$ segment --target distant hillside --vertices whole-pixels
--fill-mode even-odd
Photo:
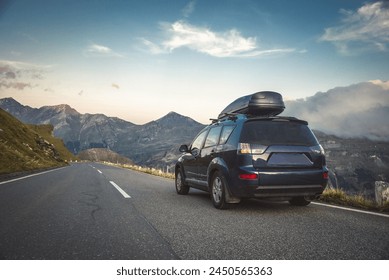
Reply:
[[[38,109],[23,105],[12,98],[0,99],[0,107],[25,123],[34,124],[51,124],[54,128],[54,136],[62,138],[66,146],[72,153],[77,154],[79,151],[91,148],[112,148],[119,138],[120,140],[123,134],[127,134],[135,125],[129,122],[116,118],[111,118],[101,114],[81,114],[68,105],[63,104],[55,106],[44,106]]]
[[[122,164],[130,164],[130,165],[134,164],[131,160],[118,154],[118,153],[112,151],[108,149],[102,148],[94,148],[82,151],[78,154],[78,158],[81,160],[85,160],[99,162],[108,162]]]
[[[0,174],[4,174],[22,171],[61,166],[66,164],[63,158],[54,145],[49,142],[35,131],[12,116],[0,108],[0,149],[1,153],[0,162]],[[48,127],[41,127],[36,130],[44,130],[48,133]]]
[[[180,153],[178,150],[181,144],[189,144],[200,130],[205,126],[188,117],[183,116],[174,112],[170,112],[165,116],[157,120],[138,127],[129,134],[128,142],[124,141],[122,146],[117,151],[121,154],[126,155],[139,165],[143,165],[161,168],[173,165],[177,159]]]

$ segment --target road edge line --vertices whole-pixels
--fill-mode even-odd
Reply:
[[[343,210],[355,212],[367,214],[384,217],[389,218],[389,215],[387,214],[378,213],[369,211],[362,210],[350,208],[339,206],[328,204],[321,203],[315,202],[310,202],[313,204],[328,207],[332,208],[341,209]]]
[[[70,166],[64,166],[66,167],[62,167],[46,171],[38,173],[32,174],[25,176],[9,180],[0,182],[0,185],[13,182],[16,181],[28,178],[40,175],[51,172],[61,170],[59,169],[63,169],[68,167]]]

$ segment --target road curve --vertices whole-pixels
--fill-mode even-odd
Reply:
[[[307,207],[295,207],[285,203],[272,203],[254,200],[247,200],[229,210],[221,211],[213,207],[207,194],[193,189],[185,196],[176,195],[172,180],[162,178],[125,169],[93,163],[81,163],[35,176],[0,184],[0,259],[324,259],[374,259],[389,259],[389,218],[348,211],[312,204]]]

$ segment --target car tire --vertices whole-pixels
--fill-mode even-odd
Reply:
[[[312,201],[308,200],[304,197],[295,197],[290,200],[289,201],[290,204],[296,206],[306,206],[310,204],[311,202]]]
[[[220,209],[227,209],[229,205],[226,201],[225,196],[226,198],[226,181],[224,177],[218,171],[216,172],[215,172],[212,178],[211,185],[211,196],[212,202],[215,208]]]
[[[183,176],[182,172],[180,168],[179,167],[176,171],[175,178],[175,182],[176,192],[181,195],[185,195],[188,194],[190,188],[185,182],[183,178]]]

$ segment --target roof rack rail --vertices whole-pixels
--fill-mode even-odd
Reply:
[[[213,122],[211,123],[215,123],[221,121],[230,120],[234,121],[238,119],[238,117],[239,113],[227,113],[223,115],[223,116],[216,119],[209,119]]]
[[[248,117],[249,119],[256,120],[261,120],[278,121],[289,121],[302,123],[308,125],[308,122],[304,120],[299,119],[295,117],[285,116],[251,116],[253,117]]]

